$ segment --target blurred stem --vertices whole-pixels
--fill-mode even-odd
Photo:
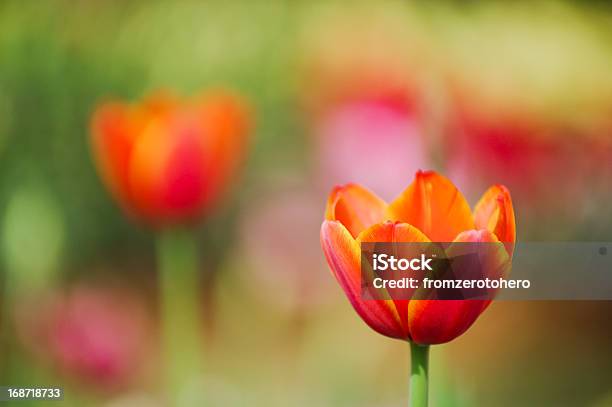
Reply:
[[[428,381],[429,359],[429,345],[419,345],[410,341],[411,355],[411,365],[410,388],[410,407],[426,407],[428,404]]]
[[[157,242],[157,248],[161,304],[164,359],[169,395],[172,407],[184,405],[187,401],[181,402],[181,394],[185,394],[189,383],[199,376],[201,361],[201,321],[199,313],[200,303],[198,299],[200,286],[199,281],[197,247],[195,236],[191,231],[184,229],[173,229],[160,232]]]

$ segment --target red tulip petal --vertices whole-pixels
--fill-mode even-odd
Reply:
[[[511,257],[512,256],[516,239],[516,231],[514,210],[510,194],[506,187],[502,185],[494,185],[487,190],[474,209],[475,225],[476,229],[486,229],[494,233],[501,242],[506,242],[506,248]]]
[[[410,334],[413,341],[420,344],[438,344],[450,341],[464,333],[475,321],[479,315],[483,312],[491,301],[487,300],[413,300],[409,302],[408,317]],[[487,230],[471,230],[462,233],[453,241],[457,242],[499,242],[495,235]],[[504,250],[500,248],[502,257],[498,259],[500,267],[508,262],[508,257]]]
[[[389,300],[363,300],[361,296],[361,272],[360,268],[361,260],[360,245],[340,222],[327,220],[322,223],[321,234],[321,242],[324,253],[332,272],[355,310],[366,323],[374,330],[379,333],[392,338],[405,339],[406,337],[393,302]]]
[[[186,117],[181,122],[176,123],[176,127],[169,130],[173,135],[173,143],[164,170],[161,195],[163,215],[168,220],[184,221],[196,217],[204,209],[207,192],[212,181],[211,174],[205,173],[204,163],[211,162],[213,157],[204,148],[201,141],[201,130]]]
[[[111,103],[100,106],[94,113],[91,126],[91,139],[93,154],[99,171],[103,180],[114,196],[126,207],[129,203],[129,193],[127,179],[131,151],[136,135],[131,127],[130,112],[128,107],[118,103]]]
[[[434,242],[451,242],[460,232],[474,228],[473,218],[469,205],[461,193],[449,180],[434,172],[429,171],[425,172],[419,171],[411,185],[394,201],[388,206],[388,215],[390,219],[411,224],[418,228]]]
[[[405,223],[400,223],[387,221],[383,223],[375,225],[361,232],[357,240],[359,242],[388,242],[392,243],[403,242],[431,242],[423,233],[413,226]],[[404,333],[404,337],[409,338],[408,317],[408,306],[409,300],[404,300],[394,299],[393,303],[397,311]],[[412,294],[407,293],[408,297]]]
[[[384,220],[384,215],[387,204],[372,192],[356,184],[346,184],[348,185],[335,187],[332,191],[328,200],[325,216],[326,220],[336,220],[343,224],[351,234],[355,238],[365,229]]]

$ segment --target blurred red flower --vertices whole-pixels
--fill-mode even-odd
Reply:
[[[158,94],[133,105],[116,102],[106,103],[96,109],[92,122],[92,148],[96,163],[103,180],[113,195],[127,212],[155,226],[163,226],[193,221],[210,210],[219,199],[232,177],[243,160],[250,121],[246,106],[238,97],[224,92],[206,94],[192,100],[179,100],[167,94]]]
[[[504,94],[489,94],[464,84],[451,86],[452,105],[444,145],[446,157],[446,170],[467,195],[472,195],[493,181],[505,184],[522,203],[521,214],[537,217],[539,223],[546,219],[557,228],[564,224],[572,225],[585,224],[590,216],[596,223],[600,221],[601,211],[592,212],[600,197],[608,195],[608,181],[612,171],[612,127],[596,114],[584,124],[581,118],[584,112],[577,111],[571,115],[532,106],[526,101]],[[556,184],[550,179],[558,179]]]
[[[414,182],[394,201],[388,204],[369,191],[358,185],[352,184],[335,188],[330,195],[321,232],[322,246],[330,268],[356,311],[371,328],[382,334],[393,338],[409,340],[418,344],[437,344],[450,341],[466,331],[489,304],[490,300],[365,300],[361,298],[360,242],[506,242],[506,250],[499,261],[508,261],[512,255],[515,239],[515,226],[514,211],[508,190],[500,185],[493,186],[485,193],[472,212],[460,191],[447,179],[433,172],[418,171]]]
[[[525,114],[496,114],[465,109],[455,120],[453,134],[448,141],[449,156],[448,163],[449,170],[466,188],[475,189],[490,179],[500,179],[524,200],[528,200],[532,203],[550,196],[551,190],[557,195],[559,191],[551,185],[550,180],[562,173],[566,192],[570,195],[576,193],[576,186],[582,182],[582,157],[574,152],[568,138],[556,137],[554,127],[542,119]],[[563,168],[572,166],[572,171],[564,172]]]

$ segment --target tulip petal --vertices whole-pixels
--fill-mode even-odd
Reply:
[[[495,234],[500,241],[506,243],[506,249],[511,257],[512,256],[516,239],[516,234],[515,217],[511,197],[507,188],[502,185],[494,185],[487,190],[475,207],[474,211],[475,225],[476,229],[486,229]]]
[[[419,230],[410,224],[387,221],[383,223],[377,224],[361,232],[357,240],[359,242],[378,242],[397,243],[404,242],[409,243],[413,242],[417,243],[421,242],[425,243],[431,241]],[[406,338],[409,338],[408,317],[408,306],[409,300],[394,299],[393,303],[396,309]],[[398,257],[410,257],[406,253]],[[411,296],[410,291],[405,295]]]
[[[354,238],[355,238],[365,229],[384,220],[384,216],[387,205],[385,202],[370,191],[356,184],[346,184],[348,185],[335,187],[331,193],[327,203],[325,218],[328,220],[336,220],[343,224]]]
[[[392,338],[405,339],[406,337],[393,302],[389,300],[363,300],[361,296],[361,256],[359,244],[339,221],[325,220],[322,225],[321,232],[321,242],[324,253],[332,272],[355,310],[366,323],[374,330],[379,333]]]
[[[408,223],[418,228],[434,242],[451,242],[460,232],[474,228],[473,218],[469,205],[459,190],[446,178],[432,171],[418,171],[412,184],[395,200],[389,205],[387,213],[389,219]]]
[[[245,104],[237,97],[231,94],[220,92],[205,95],[199,100],[195,107],[202,131],[202,142],[212,158],[204,163],[204,172],[208,174],[209,182],[205,199],[209,202],[214,202],[219,195],[223,193],[224,188],[229,185],[229,181],[243,161],[246,149],[250,125],[250,115]]]
[[[165,166],[162,186],[162,197],[164,217],[170,219],[177,219],[188,220],[197,216],[204,209],[204,202],[212,180],[210,174],[205,173],[205,169],[202,163],[212,162],[212,157],[208,155],[201,141],[200,130],[187,120],[173,132],[176,136]]]
[[[137,214],[141,217],[154,222],[161,217],[164,212],[164,187],[168,163],[173,153],[173,138],[169,133],[169,122],[160,118],[151,118],[142,133],[135,142],[129,166],[129,189],[132,202]]]
[[[408,323],[411,337],[414,342],[421,344],[438,344],[450,341],[464,333],[475,321],[491,302],[490,300],[410,300],[408,314]],[[454,242],[488,242],[495,243],[499,241],[494,234],[486,230],[469,230],[458,235]],[[502,256],[495,264],[500,267],[508,263],[508,257],[504,250],[500,248]]]
[[[99,107],[94,113],[91,126],[91,141],[93,153],[97,166],[103,180],[112,193],[125,206],[129,200],[129,195],[127,179],[130,155],[135,137],[134,133],[130,127],[130,112],[128,107],[118,103],[109,103]]]
[[[429,238],[417,228],[409,224],[405,223],[387,221],[385,222],[376,224],[361,232],[357,238],[357,242],[383,242],[392,243],[403,242],[407,243],[414,242],[430,242]]]

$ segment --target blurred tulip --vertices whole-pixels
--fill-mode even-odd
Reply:
[[[370,327],[383,335],[424,345],[448,342],[465,332],[485,309],[491,301],[477,300],[362,300],[361,295],[360,242],[506,242],[507,253],[503,255],[511,258],[515,239],[515,224],[513,207],[508,189],[500,185],[492,186],[483,196],[472,213],[464,197],[449,180],[433,172],[418,171],[414,182],[394,201],[388,204],[364,188],[354,184],[335,188],[329,198],[324,221],[321,230],[321,240],[324,252],[331,269],[355,310]]]
[[[31,352],[40,359],[45,360],[73,381],[91,386],[102,391],[113,391],[127,387],[137,380],[146,361],[151,354],[153,327],[144,303],[134,293],[124,289],[107,286],[79,284],[71,288],[65,294],[57,293],[27,302],[18,308],[17,325],[22,341]]]
[[[158,229],[157,249],[165,367],[169,401],[177,405],[184,390],[199,373],[202,361],[200,348],[199,285],[198,246],[194,230],[189,227],[202,216],[209,214],[220,198],[243,159],[249,125],[249,118],[244,104],[235,96],[221,92],[204,95],[191,101],[180,101],[168,95],[159,94],[133,106],[117,103],[101,105],[94,114],[92,124],[92,146],[100,174],[114,196],[126,211]]]
[[[479,112],[472,109],[465,109],[459,113],[447,145],[450,151],[448,159],[449,170],[466,189],[475,189],[491,179],[500,179],[524,199],[534,202],[544,199],[550,194],[550,187],[556,190],[550,183],[550,179],[563,172],[565,191],[555,191],[555,196],[559,193],[573,194],[582,178],[578,173],[583,173],[585,163],[572,147],[571,138],[555,137],[555,127],[544,120],[525,113],[515,114],[498,114],[491,112]],[[571,165],[574,171],[565,172],[561,169]],[[512,171],[508,171],[508,163],[511,163]]]
[[[246,107],[240,99],[227,93],[220,92],[208,94],[190,101],[181,101],[167,95],[159,94],[134,105],[127,105],[119,102],[103,104],[96,109],[92,123],[92,148],[100,174],[113,195],[127,212],[155,226],[164,226],[188,223],[209,212],[217,202],[243,159],[249,125],[249,119]]]

